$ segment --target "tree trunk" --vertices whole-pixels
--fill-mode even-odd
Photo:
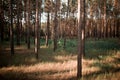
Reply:
[[[63,47],[65,50],[66,44],[66,36],[67,38],[66,33],[66,28],[68,23],[67,19],[68,21],[69,9],[69,0],[68,0],[67,5],[68,5],[67,10],[66,18],[66,22],[64,28],[64,35],[63,33],[64,37],[64,43]]]
[[[38,60],[38,56],[40,44],[40,38],[39,29],[40,31],[39,24],[39,4],[38,6],[39,1],[38,3],[39,0],[36,0],[36,18],[35,31],[35,51],[36,57]]]
[[[110,26],[110,37],[112,37],[112,19],[110,19],[110,24],[109,22]]]
[[[26,16],[27,28],[27,46],[29,50],[30,48],[30,0],[27,0],[27,11]]]
[[[4,12],[3,8],[4,10],[3,5],[4,7],[3,1],[1,1],[0,6],[0,34],[1,42],[3,42],[4,38],[4,24],[5,26],[4,19]]]
[[[81,25],[82,29],[82,54],[85,58],[85,26],[86,22],[85,17],[85,0],[83,0],[82,5],[83,10],[81,11],[83,11],[82,14],[83,18],[82,16],[83,21],[82,22],[82,27]],[[95,25],[95,27],[96,27],[96,26]]]
[[[58,0],[55,0],[55,12],[54,25],[54,46],[53,50],[56,51],[57,47],[57,29],[58,25],[57,12],[57,5],[58,1],[57,3]]]
[[[115,38],[115,18],[113,18],[113,38]]]
[[[118,36],[120,40],[120,24],[117,25],[119,25],[118,28],[119,26],[118,32]],[[120,18],[118,22],[119,23],[120,23]]]
[[[104,2],[104,38],[106,38],[107,34],[107,27],[106,22],[107,24],[106,13],[106,0]]]
[[[27,43],[27,16],[26,18],[27,13],[26,15],[27,9],[27,2],[28,1],[24,0],[24,18],[25,22],[24,27],[25,25],[24,34],[24,38],[26,45]]]
[[[49,12],[48,11],[47,21],[47,25],[46,38],[46,46],[48,46],[48,42],[50,37],[49,38],[50,33],[49,35],[50,31],[49,29],[50,27],[50,22],[49,24],[50,18]]]
[[[13,12],[12,14],[13,10],[13,0],[10,0],[10,13],[11,17],[10,15],[11,19],[10,32],[10,41],[11,53],[13,56],[14,52],[14,39],[13,26]]]
[[[84,21],[85,23],[84,18],[85,20],[85,14],[83,13],[85,13],[84,9],[85,11],[84,7],[85,9],[84,4],[85,4],[85,0],[78,0],[78,59],[77,72],[77,77],[80,78],[82,77],[82,56],[84,53],[84,49],[85,51],[84,47],[84,43],[83,42],[85,41],[83,41],[85,37],[84,38],[85,33],[84,35],[85,31],[84,33],[85,29],[84,31],[85,28],[84,25],[85,27]]]
[[[120,26],[119,22],[120,24],[120,19],[118,19],[118,31],[117,32],[119,40],[120,38]]]
[[[18,0],[17,3],[17,22],[16,31],[17,33],[16,37],[17,41],[17,45],[20,45],[20,0]]]

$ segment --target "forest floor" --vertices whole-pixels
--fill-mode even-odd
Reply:
[[[1,44],[0,49],[0,80],[78,80],[76,79],[77,71],[77,42],[74,38],[74,40],[67,40],[66,49],[64,49],[62,48],[63,42],[61,39],[58,43],[59,47],[56,52],[53,52],[52,45],[52,44],[48,47],[41,45],[41,48],[39,53],[39,57],[38,61],[35,57],[34,50],[34,46],[32,46],[32,48],[28,50],[26,46],[24,43],[20,46],[15,46],[15,53],[14,55],[10,55],[10,49],[8,43],[5,43]],[[81,80],[119,80],[120,78],[120,47],[119,40],[117,39],[110,39],[102,40],[104,39],[99,40],[87,39],[85,45],[85,56],[82,60],[82,70],[83,76]]]

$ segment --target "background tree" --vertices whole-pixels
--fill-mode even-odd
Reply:
[[[26,9],[27,7],[26,12],[27,10],[26,14],[26,18],[27,28],[27,46],[29,50],[30,48],[30,0],[27,0],[27,5]]]
[[[38,60],[38,56],[40,45],[40,33],[39,30],[40,32],[39,19],[39,14],[41,14],[39,11],[39,0],[36,0],[36,17],[35,30],[35,51],[36,57]],[[40,4],[41,6],[41,1]],[[41,9],[41,8],[40,7],[40,9]]]
[[[67,47],[66,46],[66,27],[68,23],[67,24],[67,20],[69,15],[69,9],[70,3],[69,5],[70,1],[71,0],[67,0],[67,8],[66,19],[66,23],[64,27],[64,34],[63,32],[64,38],[64,43],[63,48]]]
[[[17,45],[20,45],[20,6],[21,0],[18,0],[17,3],[16,7],[17,5],[17,23],[16,30],[17,34],[16,37]]]
[[[13,25],[13,0],[10,0],[10,15],[11,15],[10,19],[11,23],[10,28],[10,44],[11,48],[10,46],[11,50],[11,54],[14,54],[14,38]]]
[[[1,33],[0,38],[1,42],[3,42],[4,38],[4,27],[5,23],[3,22],[5,22],[4,15],[4,1],[2,0],[0,0],[0,35]]]
[[[54,23],[54,36],[53,43],[54,41],[54,46],[53,50],[55,51],[57,48],[57,36],[58,38],[57,34],[58,24],[58,20],[57,11],[59,10],[59,6],[58,8],[60,0],[55,0],[55,7],[54,5],[55,9],[54,8],[55,12]]]
[[[45,0],[45,12],[47,12],[47,20],[46,33],[46,44],[45,42],[46,46],[48,46],[48,42],[50,37],[50,13],[52,8],[52,4],[51,0]]]

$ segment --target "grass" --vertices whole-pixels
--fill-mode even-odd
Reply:
[[[67,40],[66,48],[64,50],[63,47],[63,40],[59,40],[58,43],[59,48],[58,48],[56,52],[53,52],[52,45],[52,41],[49,41],[49,47],[44,46],[44,42],[45,42],[42,38],[41,43],[41,47],[38,61],[35,57],[34,50],[34,46],[32,43],[32,47],[29,51],[26,46],[23,42],[21,46],[15,46],[15,55],[11,56],[10,53],[10,49],[8,45],[8,42],[4,42],[0,48],[0,79],[5,80],[76,80],[77,66],[77,40],[73,39],[74,40]],[[120,79],[119,74],[120,76],[119,70],[120,72],[120,44],[118,39],[112,39],[100,40],[94,41],[96,40],[88,39],[90,40],[86,40],[85,47],[85,51],[86,53],[82,63],[83,67],[82,74],[83,72],[83,77],[79,80],[118,80]]]

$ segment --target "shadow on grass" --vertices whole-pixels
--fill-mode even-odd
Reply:
[[[105,80],[113,80],[114,78],[113,77],[115,76],[112,76],[116,74],[114,73],[119,73],[120,71],[120,67],[104,66],[102,66],[100,71],[95,72],[88,74],[84,75],[83,77],[84,79],[82,80],[89,80],[87,79],[91,80],[96,79],[97,80],[102,80],[100,79]],[[119,74],[117,74],[115,78],[117,78],[114,80],[118,80],[119,78]],[[108,76],[108,77],[107,78],[107,76]],[[106,77],[106,78],[105,79],[105,77]],[[97,79],[97,78],[98,78],[99,79]]]
[[[48,71],[43,72],[39,71],[34,72],[30,72],[26,73],[21,71],[18,72],[14,71],[7,71],[6,73],[0,74],[0,79],[3,80],[76,80],[78,79],[74,76],[65,76],[63,77],[59,76],[55,76],[53,75],[59,72],[57,72],[55,72],[55,71],[51,73],[47,72]],[[69,71],[64,70],[66,71],[62,71],[60,72],[62,76],[63,75],[64,75],[65,72],[65,75],[70,73],[68,73]]]
[[[43,63],[48,62],[46,63],[53,62],[59,62],[61,63],[67,60],[67,56],[71,56],[70,60],[71,59],[72,60],[76,59],[71,57],[76,54],[69,54],[68,52],[64,51],[60,50],[62,51],[57,50],[59,51],[53,52],[52,48],[49,47],[45,48],[44,47],[40,49],[39,53],[39,57],[40,58],[36,59],[36,54],[35,56],[34,50],[33,48],[28,50],[28,49],[23,47],[23,48],[16,47],[15,50],[15,54],[13,55],[10,54],[10,49],[8,48],[4,48],[4,49],[0,51],[1,52],[0,55],[0,60],[1,58],[0,63],[0,67],[10,66],[15,65],[13,66],[28,65],[33,65],[39,63]],[[56,59],[56,57],[61,57],[61,59]]]
[[[118,80],[119,80],[120,77],[119,76],[120,74],[118,74],[120,71],[120,66],[118,66],[120,63],[120,58],[114,58],[114,61],[110,62],[103,63],[97,62],[91,65],[90,67],[99,67],[100,69],[100,71],[93,72],[85,75],[83,77],[84,79],[82,80],[89,80],[87,79],[91,80],[96,79],[97,80],[98,77],[98,80],[115,80],[113,79]]]
[[[41,62],[63,62],[64,60],[65,59],[61,60],[55,59],[56,56],[66,56],[73,55],[71,56],[77,55],[77,40],[73,39],[74,40],[70,39],[72,40],[67,40],[66,48],[63,50],[62,46],[63,44],[63,40],[59,40],[58,43],[59,49],[55,52],[53,52],[53,50],[51,46],[46,48],[44,48],[44,47],[40,49],[39,55],[39,59],[37,61],[35,57],[36,57],[34,53],[34,49],[33,48],[29,50],[28,50],[24,44],[22,48],[21,47],[17,47],[15,50],[15,55],[13,56],[10,55],[10,49],[5,48],[10,46],[7,45],[1,46],[4,47],[0,49],[4,49],[0,51],[0,60],[1,58],[0,65],[1,67],[13,65],[25,65],[23,64],[28,65],[35,64]],[[87,59],[97,59],[97,60],[110,55],[114,54],[118,51],[120,51],[120,44],[118,44],[118,40],[114,39],[114,40],[109,39],[111,40],[101,40],[97,41],[91,40],[87,40],[85,46],[85,53],[86,53],[84,58]],[[51,44],[52,44],[51,40],[50,43]],[[44,41],[43,39],[42,43]]]
[[[8,49],[2,50],[2,52],[0,54],[0,67],[3,68],[1,67],[17,66],[26,65],[28,66],[40,63],[58,62],[62,62],[61,63],[65,61],[65,59],[63,59],[59,60],[54,57],[57,56],[64,56],[73,55],[71,56],[77,55],[76,44],[77,46],[76,42],[68,41],[67,45],[65,50],[62,51],[62,48],[57,50],[57,52],[53,52],[52,49],[53,48],[42,48],[40,49],[39,58],[40,59],[36,60],[34,52],[34,49],[31,49],[29,50],[25,48],[21,49],[16,49],[15,52],[16,54],[13,56],[10,55],[10,50]],[[86,54],[85,58],[88,59],[103,59],[100,57],[105,57],[114,53],[115,50],[115,52],[120,50],[120,45],[115,41],[111,41],[112,40],[108,41],[90,41],[86,42]],[[17,72],[13,71],[7,72],[3,74],[0,74],[0,79],[5,80],[39,80],[56,80],[54,77],[51,77],[51,79],[48,77],[41,77],[41,75],[46,74],[46,75],[50,72],[44,71],[46,72],[39,71],[26,73],[21,71]],[[116,67],[116,68],[108,64],[104,65],[106,64],[95,63],[95,64],[91,66],[100,67],[101,70],[100,71],[91,73],[83,76],[84,77],[88,79],[94,75],[99,76],[97,75],[108,73],[112,73],[119,72],[120,70],[120,68]],[[65,79],[63,80],[76,80],[76,78],[75,76],[71,76]],[[59,71],[54,71],[49,74],[55,74]],[[67,71],[62,71],[59,73],[65,73],[69,71]],[[119,58],[116,58],[117,62],[119,62],[120,60]],[[62,80],[60,79],[56,79],[58,80]],[[72,57],[71,59],[73,59]]]

